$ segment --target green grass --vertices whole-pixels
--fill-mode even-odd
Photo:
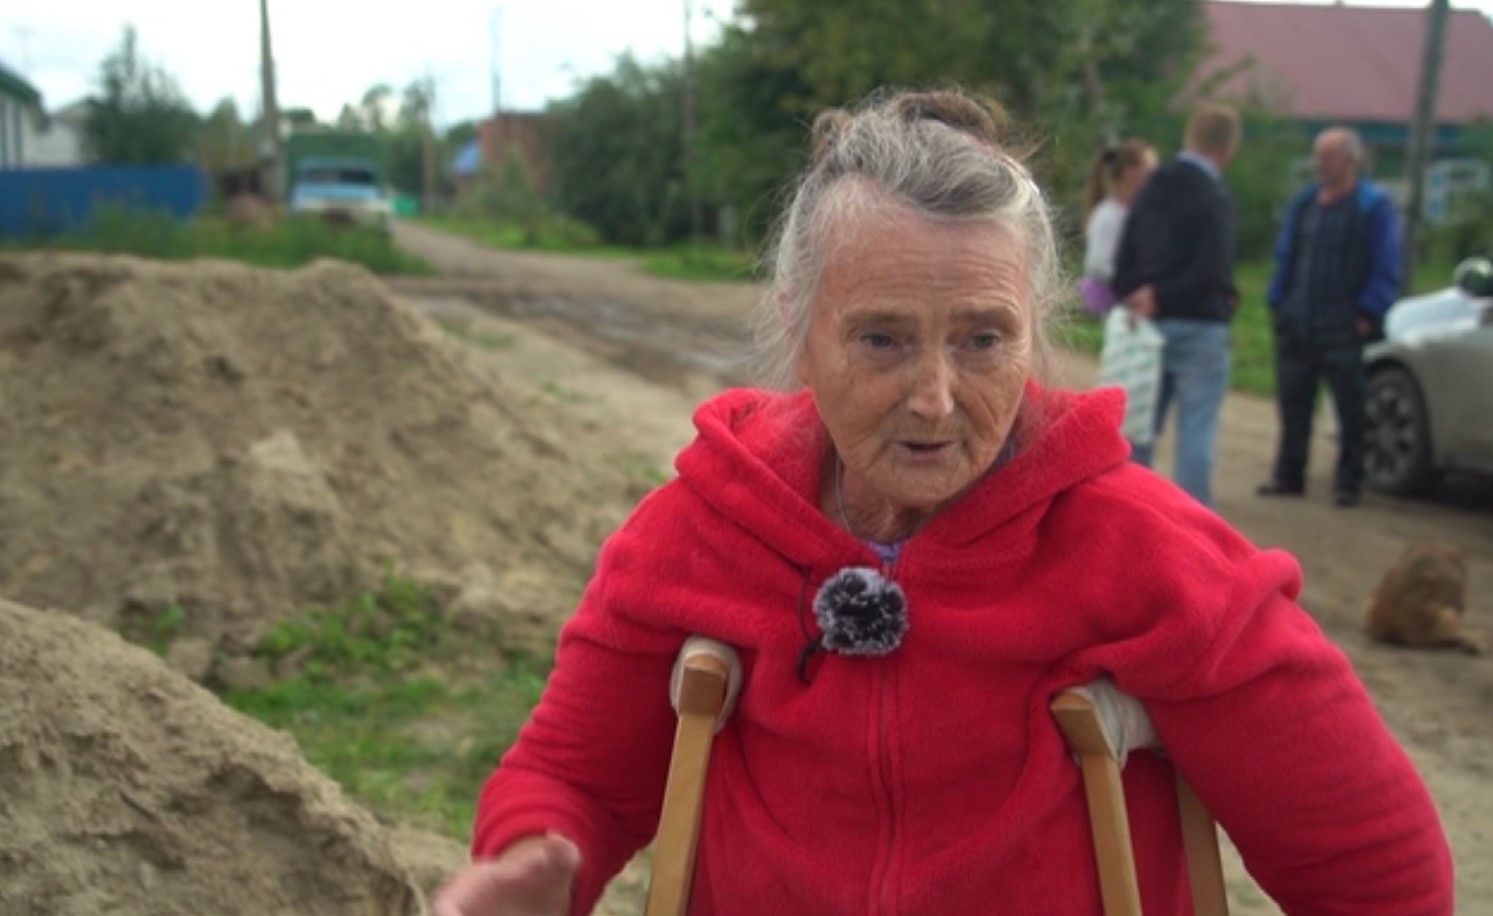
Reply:
[[[517,225],[493,220],[448,216],[424,216],[417,220],[420,224],[504,249],[566,253],[594,257],[637,259],[642,270],[658,277],[706,282],[751,280],[756,261],[748,252],[718,246],[686,243],[657,248],[635,248],[598,242],[594,233],[576,229],[573,223],[546,223],[533,238]]]
[[[497,333],[486,333],[475,331],[472,327],[472,322],[464,319],[440,318],[438,324],[454,336],[487,349],[494,350],[506,349],[515,345],[517,341],[513,335]]]
[[[180,605],[173,603],[152,612],[127,612],[120,628],[121,635],[131,642],[150,649],[158,655],[164,656],[172,643],[180,633],[186,621],[186,613]]]
[[[534,237],[530,237],[520,225],[500,221],[468,217],[428,215],[417,217],[415,221],[431,228],[465,237],[497,248],[579,254],[594,257],[635,257],[639,251],[625,246],[604,244],[598,241],[594,232],[585,226],[578,227],[571,221],[547,221]]]
[[[1236,265],[1235,274],[1241,302],[1232,322],[1232,389],[1269,397],[1275,390],[1273,342],[1269,310],[1264,301],[1271,271],[1269,262],[1250,262]],[[1084,314],[1075,313],[1069,322],[1059,328],[1058,339],[1061,344],[1082,352],[1098,354],[1103,345],[1102,323]],[[1412,294],[1444,288],[1451,283],[1451,266],[1439,263],[1428,263],[1417,269],[1411,284]]]
[[[1232,323],[1232,338],[1233,362],[1231,384],[1234,389],[1260,395],[1272,395],[1275,389],[1273,336],[1270,312],[1265,300],[1271,273],[1271,265],[1262,261],[1236,265],[1235,278],[1239,293],[1239,305]]]
[[[377,591],[362,593],[331,609],[312,609],[276,625],[261,637],[257,655],[273,666],[294,655],[305,675],[314,679],[368,673],[383,675],[405,672],[419,662],[421,651],[438,643],[446,628],[445,620],[426,592],[414,584],[398,578],[390,570]]]
[[[110,207],[99,210],[89,230],[7,244],[6,248],[40,248],[126,254],[169,260],[214,257],[235,260],[262,267],[294,268],[324,256],[359,264],[379,274],[431,274],[434,269],[424,260],[399,250],[386,231],[370,227],[337,227],[317,219],[291,218],[260,226],[234,224],[219,217],[203,216],[184,222],[165,212]]]
[[[730,281],[744,282],[752,279],[755,271],[755,259],[743,251],[713,246],[687,244],[646,252],[640,264],[646,272],[668,278],[707,282]]]
[[[546,676],[543,665],[501,649],[501,642],[476,640],[453,631],[426,591],[389,573],[379,589],[352,598],[335,608],[311,610],[270,630],[261,641],[258,654],[269,670],[282,669],[282,678],[260,689],[229,689],[224,699],[233,707],[295,737],[308,761],[340,784],[353,797],[380,815],[460,838],[467,837],[480,787],[538,700]]]
[[[295,737],[308,761],[341,785],[355,799],[381,815],[459,838],[468,836],[480,788],[538,700],[544,681],[537,667],[504,662],[486,682],[456,688],[441,678],[413,676],[329,682],[301,675],[260,690],[231,690],[225,698],[231,706]]]

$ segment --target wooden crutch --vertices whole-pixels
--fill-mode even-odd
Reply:
[[[644,916],[683,916],[687,910],[701,819],[702,802],[713,738],[733,710],[740,681],[740,661],[734,650],[725,644],[702,637],[692,637],[686,641],[676,661],[670,691],[678,722],[655,844],[653,869]]]
[[[1104,916],[1142,916],[1138,882],[1120,768],[1124,748],[1161,747],[1143,706],[1104,678],[1084,686],[1062,691],[1050,706],[1070,750],[1077,756],[1083,779],[1100,880]],[[1227,897],[1223,877],[1215,823],[1210,813],[1178,773],[1176,782],[1183,841],[1195,916],[1227,916]]]

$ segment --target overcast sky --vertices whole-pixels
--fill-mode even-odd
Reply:
[[[570,92],[577,79],[608,71],[619,54],[629,50],[645,61],[683,53],[683,0],[424,0],[396,5],[359,0],[269,0],[281,107],[308,106],[322,119],[334,119],[344,102],[357,101],[370,86],[383,82],[397,89],[428,73],[437,82],[437,122],[442,125],[486,115],[491,109],[494,49],[496,53],[503,107],[532,111]],[[174,75],[199,111],[231,95],[246,115],[258,108],[258,1],[247,0],[16,0],[0,26],[0,59],[38,87],[48,108],[61,107],[91,92],[101,59],[118,43],[126,23],[137,26],[141,54]],[[734,7],[734,0],[693,0],[693,36],[700,45],[711,40]],[[1454,0],[1453,8],[1477,8],[1493,14],[1493,0]],[[1419,5],[1405,2],[1364,2],[1368,5]]]

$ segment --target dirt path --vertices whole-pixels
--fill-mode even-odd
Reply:
[[[1438,801],[1457,857],[1459,914],[1493,914],[1493,658],[1399,650],[1370,644],[1358,629],[1363,601],[1380,574],[1410,542],[1423,539],[1446,539],[1466,552],[1472,585],[1470,620],[1486,634],[1493,629],[1493,486],[1482,480],[1454,480],[1431,502],[1404,501],[1370,493],[1355,510],[1338,510],[1328,503],[1327,459],[1336,448],[1325,432],[1313,446],[1317,459],[1306,500],[1280,502],[1253,497],[1253,487],[1267,471],[1276,436],[1275,410],[1269,401],[1232,394],[1224,407],[1216,485],[1219,512],[1260,545],[1285,547],[1300,558],[1306,573],[1305,604],[1331,637],[1348,652],[1391,728],[1408,749]],[[562,346],[545,345],[542,357],[531,357],[537,370],[564,375],[566,348],[580,350],[627,374],[673,389],[684,401],[654,393],[645,404],[624,401],[636,378],[610,386],[591,369],[587,389],[610,392],[594,420],[625,416],[630,424],[671,402],[680,405],[747,378],[743,365],[748,321],[759,290],[750,284],[696,284],[651,278],[626,261],[498,251],[412,226],[399,226],[399,243],[439,267],[442,277],[396,282],[400,292],[433,308],[499,316],[505,328],[536,327]],[[684,444],[688,423],[650,419],[659,438],[649,451],[661,455]],[[1236,911],[1270,913],[1269,906],[1253,902],[1237,871]],[[1093,362],[1075,358],[1067,370],[1072,384],[1092,384]]]

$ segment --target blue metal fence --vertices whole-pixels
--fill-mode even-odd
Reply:
[[[206,178],[198,168],[187,166],[124,166],[51,169],[0,170],[0,238],[33,237],[86,228],[99,208],[108,206],[169,212],[185,220],[200,211],[207,193]]]

